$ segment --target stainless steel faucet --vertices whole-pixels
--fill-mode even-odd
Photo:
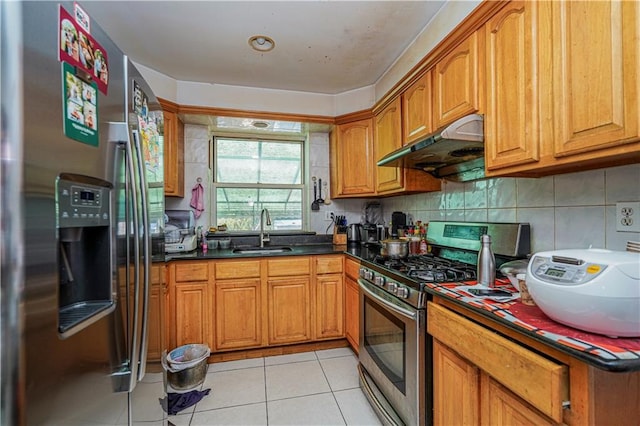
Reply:
[[[270,215],[268,209],[264,208],[263,208],[261,212],[260,219],[260,247],[263,248],[265,242],[270,242],[270,238],[268,232],[266,236],[266,238],[264,234],[265,215],[266,213],[266,224],[267,226],[271,226],[271,222]]]

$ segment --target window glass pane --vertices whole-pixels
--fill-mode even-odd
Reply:
[[[277,184],[302,184],[302,143],[296,143],[217,138],[216,143],[216,181],[220,183]]]
[[[302,230],[302,189],[242,188],[234,188],[218,186],[217,191],[217,224],[227,224],[229,231],[240,230],[260,230],[260,213],[263,208],[268,208],[273,226],[269,229],[278,230],[291,229]]]

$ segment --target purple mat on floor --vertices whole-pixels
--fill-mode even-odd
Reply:
[[[168,393],[166,398],[160,400],[160,402],[166,412],[170,415],[174,415],[185,409],[194,405],[200,401],[205,396],[209,394],[211,389],[206,389],[202,391],[195,390],[184,393]]]

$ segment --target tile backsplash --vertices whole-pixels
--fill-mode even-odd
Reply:
[[[640,163],[624,166],[538,178],[497,178],[465,183],[445,182],[441,192],[389,198],[384,200],[385,218],[390,218],[392,211],[403,211],[409,214],[416,220],[443,220],[507,222],[527,222],[531,224],[532,234],[532,251],[572,248],[586,248],[590,246],[624,251],[627,240],[640,240],[640,233],[616,231],[615,203],[622,201],[640,201]]]
[[[496,178],[466,183],[444,182],[441,192],[392,197],[381,199],[385,220],[389,222],[392,212],[401,210],[416,220],[428,221],[437,220],[510,222],[529,222],[532,229],[532,252],[555,249],[597,247],[624,251],[627,240],[640,241],[640,233],[616,232],[615,203],[622,201],[640,201],[640,164],[623,166],[540,178]],[[326,210],[346,216],[349,223],[362,221],[362,212],[369,199],[330,199],[329,186],[329,134],[312,132],[309,136],[309,177],[321,178],[323,182],[323,196],[330,204],[321,205],[319,212],[308,209],[307,229],[322,234],[331,232],[330,223],[324,219]],[[208,155],[209,138],[207,126],[186,124],[185,129],[185,195],[183,199],[166,197],[166,209],[189,209],[192,188],[201,176],[205,189],[205,211],[196,224],[208,227],[210,220],[210,175]],[[313,199],[313,185],[309,185],[309,205]]]

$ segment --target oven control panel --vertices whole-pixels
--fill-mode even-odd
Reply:
[[[393,279],[379,272],[366,267],[361,267],[359,270],[359,274],[360,278],[368,282],[390,294],[416,307],[421,307],[425,303],[424,298],[427,296],[423,292],[406,284]]]

